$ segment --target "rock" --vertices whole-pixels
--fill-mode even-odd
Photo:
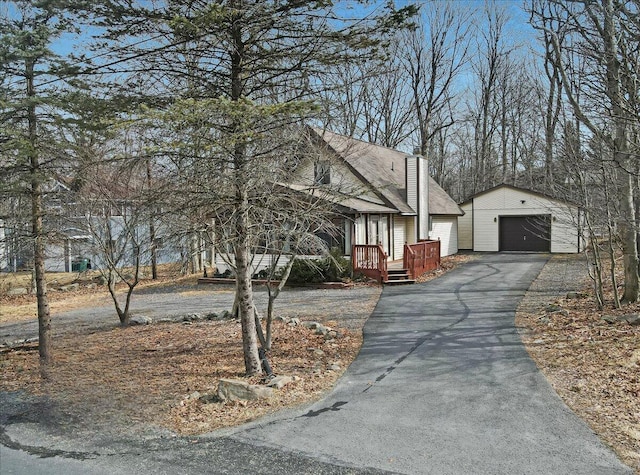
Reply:
[[[310,329],[315,330],[323,326],[319,323],[314,321],[306,321],[302,323],[303,326]]]
[[[623,318],[626,322],[633,326],[640,325],[640,314],[630,314],[628,315],[624,315]]]
[[[324,335],[325,341],[329,341],[337,338],[338,334],[336,331],[330,330]]]
[[[85,288],[90,289],[95,289],[97,288],[97,284],[95,283],[90,283],[86,285]]]
[[[182,320],[185,322],[189,322],[202,320],[203,319],[200,314],[195,313],[193,314],[189,314],[183,315]]]
[[[291,326],[297,326],[301,324],[300,319],[293,317],[295,318],[291,318],[288,324]]]
[[[320,325],[316,328],[315,332],[316,334],[321,335],[328,335],[326,334],[330,331],[329,330],[328,328],[321,325]]]
[[[24,295],[28,294],[28,289],[21,287],[15,287],[17,288],[12,288],[8,290],[7,295]]]
[[[151,317],[140,315],[135,315],[137,316],[132,316],[129,321],[130,325],[148,325],[152,323],[153,323],[153,319]]]
[[[329,365],[328,369],[332,371],[337,371],[341,370],[341,366],[335,363]]]
[[[204,315],[204,319],[209,320],[215,320],[219,318],[217,314],[215,312],[211,312]]]
[[[274,388],[256,385],[252,385],[242,380],[220,379],[218,385],[218,390],[217,395],[220,400],[228,400],[232,401],[264,399],[273,396],[274,392]]]
[[[277,376],[270,380],[267,386],[279,389],[283,388],[286,385],[290,383],[294,380],[291,376],[281,375],[282,376]]]
[[[78,289],[79,288],[79,284],[77,283],[73,283],[71,284],[70,284],[63,286],[60,287],[60,291],[67,292],[74,291]]]
[[[102,286],[106,285],[107,284],[107,280],[104,276],[100,275],[102,276],[98,276],[96,280],[97,285]]]
[[[201,393],[198,391],[194,391],[194,392],[186,396],[186,400],[194,399],[198,399],[201,397]]]
[[[317,357],[321,357],[325,356],[325,352],[323,350],[319,349],[315,349],[313,352],[313,355]]]
[[[276,321],[280,321],[286,323],[290,323],[291,319],[287,317],[279,316],[277,316],[273,319]]]
[[[566,299],[579,299],[586,298],[586,296],[584,293],[580,292],[572,291],[573,292],[568,292],[566,295]]]

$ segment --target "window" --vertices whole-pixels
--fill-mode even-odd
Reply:
[[[323,185],[330,184],[330,166],[328,162],[319,161],[315,163],[314,168],[314,183],[317,185]]]

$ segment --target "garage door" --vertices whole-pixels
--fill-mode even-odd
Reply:
[[[499,231],[500,245],[499,247],[500,251],[525,251],[546,252],[550,252],[550,216],[546,215],[540,215],[536,216],[506,216],[500,217]]]

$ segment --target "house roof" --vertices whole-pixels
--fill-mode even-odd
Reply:
[[[344,161],[357,176],[372,187],[388,205],[402,214],[409,215],[415,215],[416,211],[409,206],[406,200],[406,153],[341,135],[325,130],[314,128],[315,133]],[[429,213],[433,215],[460,215],[464,214],[452,198],[430,177],[429,182]],[[357,209],[362,212],[369,212],[362,209]]]
[[[376,213],[395,214],[399,213],[397,209],[385,206],[359,197],[322,195],[322,198],[330,201],[344,208],[345,209],[362,213]],[[293,184],[282,184],[280,185],[303,193],[307,193],[310,191],[309,186]]]
[[[573,206],[579,206],[578,204],[567,200],[557,198],[547,194],[526,188],[516,186],[503,183],[487,189],[472,196],[460,204],[460,206],[470,203],[473,199],[478,197],[492,192],[501,188],[508,188],[514,190],[528,193],[536,196],[568,205]]]

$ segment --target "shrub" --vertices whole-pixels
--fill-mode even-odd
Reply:
[[[302,284],[328,282],[338,282],[345,278],[350,276],[351,272],[350,260],[341,255],[340,250],[333,248],[328,256],[320,259],[296,259],[292,266],[288,282],[292,284]]]

